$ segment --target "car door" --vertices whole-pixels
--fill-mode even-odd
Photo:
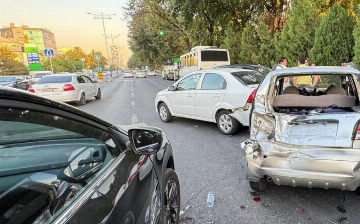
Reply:
[[[36,104],[27,103],[25,107],[18,107],[25,104],[18,101],[2,100],[0,105],[15,105],[14,107],[8,106],[0,106],[0,180],[0,217],[1,223],[141,223],[150,218],[152,203],[151,199],[154,192],[156,182],[150,155],[138,155],[133,151],[127,150],[125,142],[129,140],[126,134],[103,125],[93,120],[88,120],[82,116],[72,115],[68,112]]]
[[[206,73],[199,88],[196,92],[195,96],[195,100],[196,116],[202,119],[214,119],[213,114],[214,116],[214,110],[223,102],[227,87],[227,83],[225,79],[222,75],[214,73]]]
[[[196,73],[198,74],[193,74],[186,77],[179,82],[176,87],[176,90],[171,93],[169,97],[169,101],[174,115],[179,115],[195,117],[196,116],[195,107],[195,96],[196,90],[200,80],[202,73]]]
[[[78,84],[78,85],[80,89],[80,93],[81,91],[85,93],[86,98],[90,97],[89,96],[89,89],[87,87],[86,82],[82,75],[78,75],[76,76]]]
[[[95,96],[97,92],[97,87],[96,83],[93,82],[90,78],[86,76],[82,76],[86,83],[86,88],[88,89],[89,95],[88,94],[89,98],[91,96]]]

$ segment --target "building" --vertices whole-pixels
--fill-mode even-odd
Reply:
[[[36,44],[37,47],[39,52],[37,53],[43,54],[44,49],[53,49],[56,55],[57,51],[57,48],[54,34],[49,30],[44,28],[30,28],[27,26],[23,25],[19,27],[14,27],[16,26],[12,23],[11,22],[10,26],[4,26],[4,27],[0,29],[0,36],[6,38],[11,38],[23,44],[27,43],[31,43]]]

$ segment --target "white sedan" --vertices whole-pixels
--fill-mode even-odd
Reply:
[[[47,75],[38,80],[35,84],[29,87],[28,91],[36,94],[56,100],[63,102],[75,102],[79,105],[83,105],[86,104],[86,100],[90,98],[95,97],[95,99],[101,99],[101,90],[97,82],[92,80],[88,77],[84,75],[78,74],[73,74],[69,73],[67,74],[63,74]]]
[[[238,129],[240,125],[245,126],[249,126],[249,113],[252,106],[252,102],[258,85],[262,80],[264,76],[253,70],[229,68],[231,69],[207,70],[203,70],[191,73],[177,81],[173,85],[157,94],[155,101],[156,110],[163,122],[168,122],[172,120],[173,116],[189,118],[217,123],[219,130],[224,134],[234,134]]]

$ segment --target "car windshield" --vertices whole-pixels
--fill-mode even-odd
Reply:
[[[258,84],[263,80],[264,76],[255,71],[239,71],[237,72],[232,72],[231,74],[239,81],[243,84],[246,85],[251,85]]]
[[[0,75],[0,82],[12,82],[16,81],[16,77],[3,77],[5,76],[1,77]]]
[[[71,82],[72,80],[72,76],[66,75],[48,75],[50,76],[45,76],[37,81],[37,84],[54,83],[64,83]]]

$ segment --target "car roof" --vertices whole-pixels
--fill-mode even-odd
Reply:
[[[220,69],[216,68],[209,70],[200,70],[203,72],[227,72],[231,73],[232,72],[247,71],[254,71],[260,74],[262,74],[259,71],[250,69],[238,68],[236,68],[230,67],[226,68],[225,67]]]
[[[4,99],[15,100],[25,102],[33,103],[51,107],[81,116],[93,121],[97,122],[107,127],[113,127],[114,125],[97,117],[96,116],[79,109],[68,104],[49,99],[32,93],[14,88],[9,88],[0,86],[0,100]]]
[[[269,72],[267,76],[272,76],[293,75],[307,75],[307,74],[311,75],[315,74],[322,75],[330,75],[335,74],[333,75],[345,74],[343,75],[350,74],[355,74],[360,75],[360,71],[356,69],[350,67],[332,66],[308,66],[304,67],[293,67],[282,69],[277,69],[273,71]]]

